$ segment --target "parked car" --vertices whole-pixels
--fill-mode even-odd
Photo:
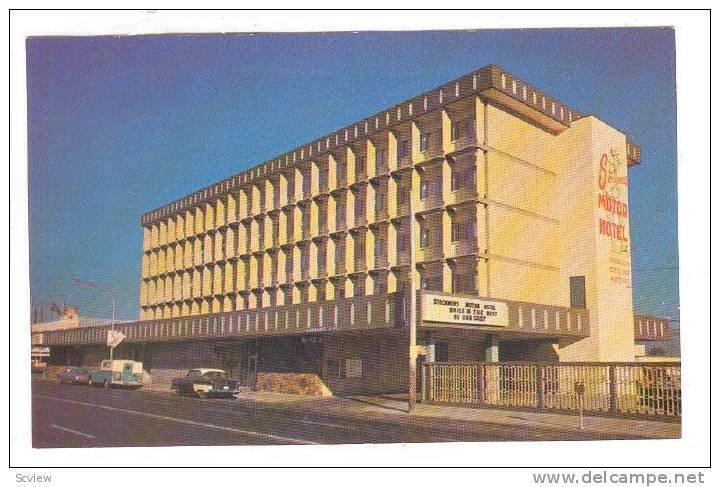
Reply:
[[[121,360],[103,360],[99,368],[91,370],[89,376],[89,385],[102,385],[105,387],[121,387],[135,389],[142,387],[142,379],[143,363],[131,360],[119,359]]]
[[[64,384],[88,384],[90,380],[90,374],[88,370],[84,368],[74,367],[69,367],[66,371],[59,374],[57,376],[59,383]]]
[[[226,371],[218,369],[204,368],[190,369],[185,377],[172,379],[171,391],[175,394],[180,394],[195,395],[201,398],[214,397],[232,397],[238,392],[239,386],[239,381],[228,378]]]

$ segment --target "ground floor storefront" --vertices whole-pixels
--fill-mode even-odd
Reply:
[[[234,339],[200,339],[159,342],[124,342],[114,349],[114,358],[137,360],[143,363],[145,385],[155,388],[168,387],[173,378],[183,376],[189,369],[206,367],[223,369],[247,387],[252,387],[257,383],[258,375],[269,374],[297,375],[300,381],[320,380],[334,394],[372,394],[406,392],[408,387],[408,369],[409,345],[407,329],[381,329],[352,332],[332,332]],[[557,361],[553,341],[513,337],[467,330],[420,327],[417,339],[421,352],[417,360],[418,371],[425,362],[537,361]],[[105,345],[80,345],[52,346],[50,365],[72,365],[95,366],[108,357],[109,350]],[[418,391],[421,386],[418,373]]]

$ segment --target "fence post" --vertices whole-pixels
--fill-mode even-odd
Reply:
[[[609,385],[610,389],[609,408],[611,413],[616,413],[618,410],[617,385],[616,365],[609,365]]]
[[[478,364],[478,399],[480,406],[485,404],[485,364]]]
[[[427,382],[428,378],[428,368],[427,364],[423,363],[421,365],[421,402],[424,402],[428,400],[428,386]]]
[[[537,364],[535,373],[536,395],[536,407],[540,409],[544,407],[543,401],[544,381],[544,368],[542,364]]]

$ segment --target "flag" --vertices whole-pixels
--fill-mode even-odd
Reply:
[[[125,337],[124,334],[116,330],[108,330],[107,339],[107,346],[113,348],[117,347],[121,343]]]

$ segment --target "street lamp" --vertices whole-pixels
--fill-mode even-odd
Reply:
[[[110,333],[111,337],[114,337],[115,311],[115,305],[116,301],[113,292],[109,288],[101,286],[93,282],[84,280],[77,278],[72,278],[72,281],[76,283],[81,286],[92,289],[98,290],[106,294],[111,300],[112,306],[111,328]],[[112,362],[113,358],[113,354],[114,348],[111,344],[110,347],[109,358]]]

